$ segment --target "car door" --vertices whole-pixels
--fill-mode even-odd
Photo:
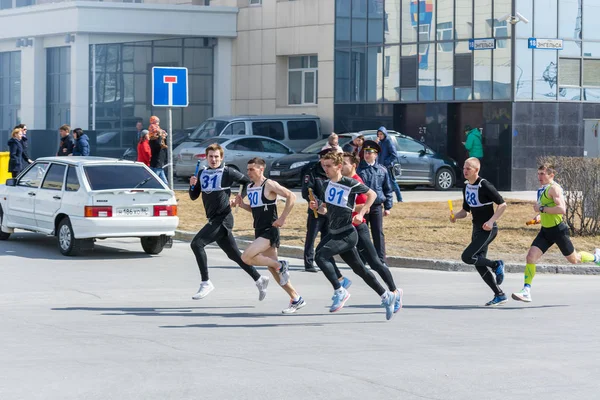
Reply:
[[[264,137],[261,141],[263,149],[263,157],[266,163],[265,176],[268,176],[268,172],[271,168],[272,163],[277,159],[286,155],[294,153],[291,149],[279,142],[278,141],[265,138]]]
[[[48,162],[36,162],[20,177],[15,187],[10,187],[7,204],[8,211],[6,217],[11,226],[17,226],[34,230],[37,228],[34,215],[35,199],[41,183],[49,164]]]
[[[243,173],[245,173],[247,169],[247,163],[251,158],[256,157],[264,158],[262,144],[260,138],[252,137],[245,138],[240,138],[231,142],[231,143],[225,146],[229,151],[225,151],[225,165],[234,165],[237,169]]]
[[[424,145],[408,137],[404,137],[396,136],[395,138],[398,155],[398,159],[402,167],[402,174],[400,182],[415,183],[430,183],[432,180],[431,174],[432,168],[430,164],[429,159],[426,154]]]
[[[54,219],[56,214],[60,209],[62,200],[64,187],[63,183],[67,166],[60,163],[52,163],[49,167],[44,178],[41,186],[36,195],[34,208],[36,223],[39,230],[44,232],[51,233],[54,229]]]

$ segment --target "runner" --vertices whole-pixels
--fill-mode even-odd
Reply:
[[[358,236],[357,249],[361,257],[379,274],[386,284],[391,292],[395,292],[396,296],[396,300],[394,306],[394,313],[398,312],[402,307],[402,299],[403,293],[402,289],[397,289],[391,272],[387,266],[382,263],[371,240],[368,227],[364,218],[360,224],[353,220],[353,224],[357,232]],[[356,153],[343,153],[342,174],[364,184],[362,178],[357,174],[356,169],[360,159]],[[354,211],[352,214],[353,218],[360,211],[367,199],[366,194],[360,194],[356,197]],[[384,167],[379,165],[387,180],[387,172]],[[368,147],[365,151],[369,151]]]
[[[462,258],[464,263],[474,265],[484,281],[494,292],[494,298],[484,306],[498,306],[506,303],[507,297],[499,286],[504,281],[504,264],[501,260],[493,261],[486,258],[489,244],[494,240],[498,232],[496,221],[502,216],[507,206],[504,200],[492,184],[479,176],[480,164],[478,158],[472,157],[466,160],[462,170],[467,181],[463,190],[463,205],[460,211],[449,218],[453,224],[457,219],[465,218],[471,211],[473,227],[471,244],[463,251]],[[494,213],[493,202],[498,205]],[[494,272],[495,276],[490,272]]]
[[[222,166],[224,151],[222,147],[216,143],[207,147],[205,152],[209,168],[202,169],[197,175],[190,178],[190,184],[189,195],[192,200],[196,200],[202,192],[202,198],[208,222],[198,233],[191,242],[191,247],[195,255],[200,272],[202,281],[197,293],[191,297],[195,300],[202,299],[214,290],[214,286],[209,279],[207,257],[204,246],[216,241],[218,245],[232,261],[236,262],[241,268],[253,278],[259,291],[259,301],[264,299],[269,281],[268,276],[261,276],[255,268],[243,262],[238,248],[232,233],[233,222],[233,216],[231,212],[231,206],[236,200],[230,200],[231,191],[230,186],[234,184],[246,186],[250,183],[249,179],[239,172],[226,166]]]
[[[563,216],[566,212],[566,205],[561,186],[554,182],[556,171],[553,165],[545,163],[538,167],[538,180],[542,186],[538,191],[538,200],[534,207],[534,211],[539,213],[535,218],[542,226],[537,236],[534,240],[527,254],[523,289],[519,292],[512,294],[512,299],[527,302],[532,302],[531,291],[531,284],[536,272],[536,263],[551,246],[556,244],[567,260],[573,264],[582,263],[595,263],[600,266],[600,249],[596,249],[594,254],[576,251],[570,239],[568,226],[563,221]]]
[[[248,161],[247,170],[252,183],[248,188],[247,193],[250,204],[244,203],[240,195],[236,195],[236,204],[248,211],[252,212],[255,232],[255,241],[242,253],[242,260],[249,265],[265,265],[290,297],[290,302],[288,307],[281,312],[285,314],[294,313],[307,304],[293,287],[289,279],[289,267],[287,261],[278,261],[277,250],[280,243],[279,228],[283,226],[294,205],[296,197],[293,193],[276,182],[265,178],[264,173],[266,164],[263,159],[256,157]],[[278,217],[276,202],[278,194],[285,198],[285,207],[280,217]]]
[[[379,283],[371,271],[367,269],[360,259],[356,246],[358,239],[358,235],[352,224],[353,220],[359,222],[364,219],[364,215],[375,199],[376,194],[366,186],[351,178],[345,177],[341,173],[343,157],[340,153],[330,152],[323,157],[322,164],[329,179],[326,183],[326,188],[323,195],[324,199],[319,199],[310,202],[310,207],[320,213],[328,213],[330,220],[330,233],[318,244],[316,252],[316,263],[326,276],[334,288],[333,302],[329,312],[335,312],[341,309],[350,296],[347,290],[342,286],[330,261],[331,257],[339,254],[355,273],[361,277],[367,284],[381,296],[382,302],[386,309],[386,319],[392,319],[397,294],[385,290]],[[366,193],[367,197],[365,204],[353,219],[352,215],[356,194]]]

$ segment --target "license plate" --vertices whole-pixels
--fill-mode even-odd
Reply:
[[[184,161],[188,161],[192,160],[192,155],[190,154],[183,154],[182,156],[182,160]]]
[[[150,211],[149,207],[127,207],[125,208],[117,208],[116,211],[116,215],[119,216],[126,216],[124,217],[131,216],[150,216]]]
[[[275,171],[271,171],[270,175],[273,176],[279,176],[281,175],[281,171],[277,171],[273,170]]]

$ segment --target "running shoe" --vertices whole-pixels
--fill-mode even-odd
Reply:
[[[334,312],[338,311],[344,307],[345,303],[349,298],[350,294],[345,288],[341,287],[341,288],[334,291],[334,294],[332,298],[333,302],[331,307],[330,308],[330,312]]]
[[[345,277],[344,276],[342,281],[340,281],[341,286],[345,289],[347,289],[352,285],[352,281],[349,279]]]
[[[596,265],[600,266],[600,248],[596,248],[594,254],[595,258],[596,262],[595,260]]]
[[[497,285],[501,285],[504,279],[505,275],[505,266],[503,261],[502,260],[498,260],[497,262],[497,266],[495,270],[496,280]]]
[[[385,299],[382,299],[382,306],[384,306],[386,310],[386,320],[390,320],[393,317],[396,300],[396,296],[397,297],[395,293],[390,291],[387,291]]]
[[[492,306],[490,307],[499,306],[505,304],[507,301],[507,297],[505,294],[501,294],[503,295],[496,296],[490,301],[485,304],[485,306]]]
[[[514,300],[526,302],[531,302],[532,300],[530,289],[524,287],[520,292],[514,293],[513,292],[512,297]]]
[[[402,300],[403,294],[403,290],[400,288],[398,288],[396,294],[396,300],[394,306],[394,313],[396,313],[401,309],[403,305]]]
[[[197,300],[201,299],[205,297],[211,292],[213,291],[215,287],[214,286],[210,280],[205,282],[201,282],[200,286],[197,293],[191,297],[193,300]]]
[[[289,314],[294,313],[298,310],[304,307],[306,303],[301,296],[297,301],[290,301],[289,305],[286,309],[282,310],[283,315],[284,314]]]
[[[269,283],[269,277],[267,276],[262,276],[256,281],[256,285],[259,291],[259,301],[263,301],[266,296],[267,292],[267,287]]]
[[[289,270],[289,265],[288,261],[286,261],[282,260],[281,262],[280,260],[280,268],[278,272],[280,280],[279,282],[281,286],[285,286],[288,282],[290,277]]]

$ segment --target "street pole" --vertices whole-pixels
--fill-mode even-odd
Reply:
[[[169,182],[171,190],[174,190],[173,171],[173,141],[172,143],[173,137],[172,112],[172,107],[168,107],[168,125],[169,129],[168,146],[168,155],[169,177]],[[169,85],[169,91],[171,91],[171,85]]]

